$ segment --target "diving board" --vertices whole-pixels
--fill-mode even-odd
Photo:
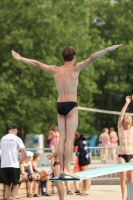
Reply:
[[[65,176],[65,178],[61,179],[60,179],[57,177],[51,178],[50,180],[51,182],[68,181],[77,181],[84,180],[90,178],[94,178],[99,176],[106,175],[114,173],[127,171],[129,170],[133,170],[133,162],[128,162],[130,163],[118,164],[112,165],[99,168],[92,169],[88,170],[75,173],[80,178],[76,178],[76,179],[70,176]]]

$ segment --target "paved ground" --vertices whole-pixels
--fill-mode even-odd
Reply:
[[[83,200],[119,200],[123,199],[121,197],[121,193],[120,186],[118,185],[92,185],[89,192],[89,195],[83,196],[73,194],[75,195],[66,195],[65,193],[65,200],[70,200],[74,199],[79,200],[85,199]],[[37,198],[33,197],[34,200],[58,200],[58,198],[57,194],[53,194],[53,195],[49,197],[47,196],[35,197]],[[22,198],[22,200],[29,200],[29,198]]]

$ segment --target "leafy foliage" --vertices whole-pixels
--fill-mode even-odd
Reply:
[[[77,58],[77,62],[85,59],[95,52],[113,44],[123,43],[123,47],[114,53],[109,53],[81,73],[79,78],[78,99],[78,106],[93,107],[110,110],[121,110],[124,103],[125,94],[132,94],[133,74],[133,68],[132,70],[133,60],[132,26],[133,16],[131,10],[133,3],[131,0],[126,1],[90,0],[65,1],[61,0],[47,0],[43,1],[37,0],[11,0],[5,0],[0,2],[0,34],[0,116],[0,129],[1,136],[5,133],[7,125],[14,123],[19,125],[21,132],[21,136],[24,140],[26,134],[33,134],[42,133],[46,136],[50,126],[57,123],[56,101],[57,97],[57,93],[52,75],[43,72],[39,69],[24,64],[13,59],[10,52],[13,49],[21,55],[28,58],[32,58],[48,64],[62,65],[63,61],[61,57],[61,52],[64,47],[70,45],[75,47],[78,53]],[[85,134],[96,134],[105,126],[116,126],[117,118],[109,115],[97,114],[79,111],[79,125],[78,130]]]

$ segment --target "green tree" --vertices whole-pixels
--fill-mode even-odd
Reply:
[[[133,45],[132,41],[133,37],[132,33],[133,29],[133,16],[131,10],[133,6],[133,1],[129,0],[127,1],[123,0],[117,1],[109,1],[95,0],[91,2],[91,12],[95,13],[96,18],[91,21],[91,27],[97,29],[99,32],[99,36],[104,39],[105,43],[109,45],[122,43],[123,45],[118,51],[108,55],[108,59],[100,59],[98,66],[94,63],[95,72],[98,76],[96,82],[98,88],[99,94],[94,95],[94,103],[96,108],[108,110],[113,110],[120,111],[124,104],[125,100],[125,96],[132,94],[133,90],[132,91],[133,70],[132,66],[133,64],[133,59],[132,55],[133,49]],[[101,128],[113,126],[117,127],[118,116],[103,114],[96,114],[95,119],[97,123],[97,128]],[[130,105],[128,112],[132,112]]]
[[[91,42],[88,29],[89,23],[88,1],[83,0],[81,5],[81,1],[56,1],[56,3],[51,0],[45,2],[36,0],[30,1],[31,0],[19,1],[15,0],[11,1],[7,0],[0,3],[1,10],[0,11],[0,29],[2,30],[0,33],[0,43],[1,47],[0,52],[0,61],[1,65],[0,72],[1,73],[0,80],[0,90],[1,94],[0,101],[0,116],[1,136],[5,131],[5,127],[11,123],[16,123],[19,125],[21,132],[21,136],[24,140],[26,134],[31,133],[35,134],[38,133],[42,133],[47,134],[49,127],[53,124],[57,124],[56,102],[57,94],[53,78],[50,74],[44,73],[39,69],[37,69],[17,61],[13,59],[10,53],[12,49],[16,51],[21,55],[29,58],[33,58],[50,65],[51,64],[61,65],[63,61],[61,57],[61,51],[64,46],[71,45],[75,46],[78,52],[78,59],[77,61],[85,59],[91,52],[95,48],[91,47]],[[89,105],[93,106],[93,93],[95,93],[96,85],[93,80],[94,71],[93,69],[87,72],[89,73],[83,72],[80,77],[79,98],[79,104],[83,101],[83,105]],[[80,130],[87,133],[91,125],[85,125],[85,120],[90,122],[93,114],[80,113],[79,120],[80,118]],[[88,92],[88,101],[85,97]],[[83,115],[85,119],[82,119]]]

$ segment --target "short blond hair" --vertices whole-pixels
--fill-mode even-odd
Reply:
[[[125,115],[123,119],[124,122],[131,123],[132,121],[132,117],[129,115]]]

